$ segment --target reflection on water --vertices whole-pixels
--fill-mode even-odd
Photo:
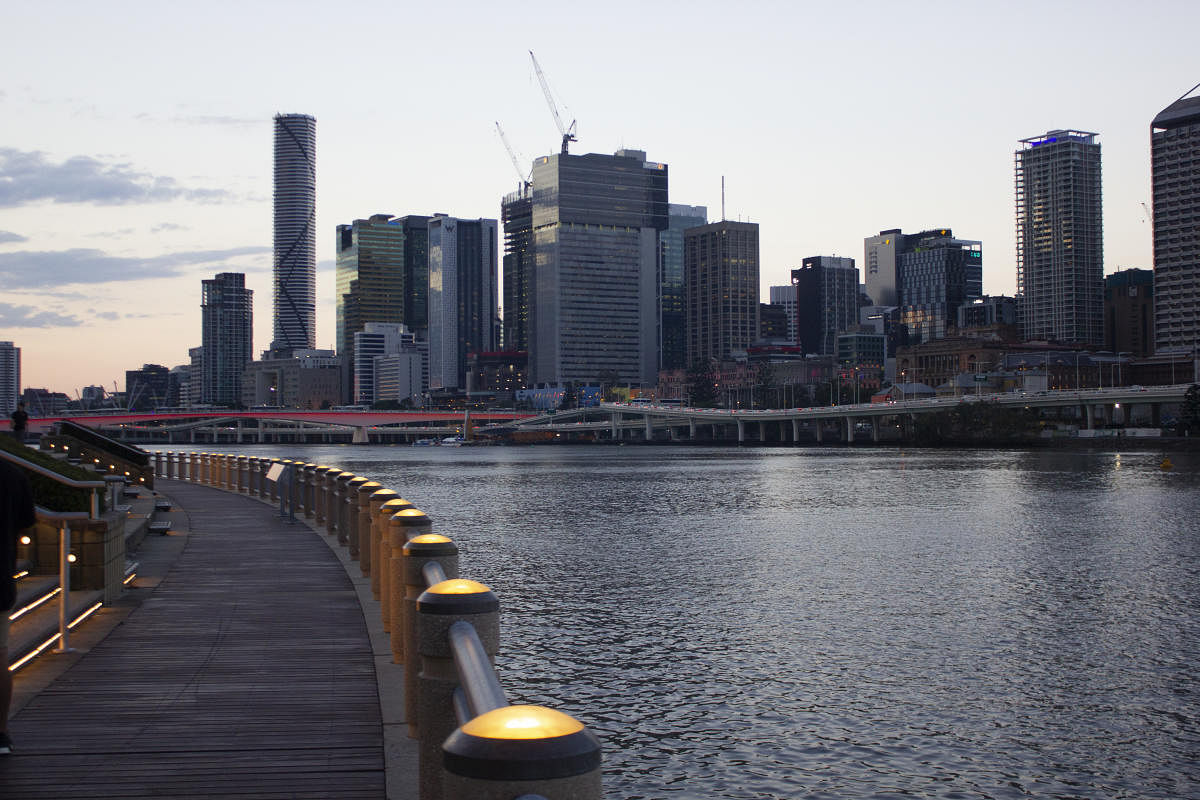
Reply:
[[[1160,471],[1158,453],[690,449],[650,447],[431,448],[326,446],[247,448],[341,467],[380,480],[420,506],[461,547],[464,575],[488,582],[503,602],[501,676],[511,701],[549,704],[583,719],[605,742],[605,789],[610,798],[1085,797],[1175,798],[1200,795],[1197,677],[1200,672],[1200,458],[1172,454],[1175,470]]]

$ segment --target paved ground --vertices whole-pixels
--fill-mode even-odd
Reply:
[[[405,798],[415,796],[415,744],[404,736],[401,668],[390,663],[390,653],[366,579],[336,544],[304,523],[288,524],[261,501],[202,486],[162,479],[157,489],[178,503],[171,535],[148,537],[137,554],[140,576],[118,604],[104,610],[71,640],[78,653],[43,657],[17,674],[16,712],[10,723],[16,753],[0,760],[0,798],[198,797],[288,798]]]

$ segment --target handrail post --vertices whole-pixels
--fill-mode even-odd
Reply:
[[[403,570],[404,548],[410,538],[431,532],[432,524],[428,516],[417,508],[400,510],[389,519],[388,543],[388,597],[380,601],[389,603],[391,646],[394,664],[404,662],[403,624],[405,611],[404,601],[406,593]]]
[[[488,655],[497,653],[499,640],[499,601],[487,586],[471,580],[453,579],[431,586],[417,599],[418,635],[421,668],[417,685],[417,715],[419,754],[419,795],[422,800],[439,800],[443,798],[441,744],[458,726],[454,711],[453,695],[459,681],[448,634],[451,625],[464,620],[473,625]]]
[[[377,482],[368,480],[359,485],[354,510],[356,517],[354,532],[350,546],[349,554],[352,559],[359,561],[363,577],[368,575],[369,558],[363,554],[364,545],[370,541],[370,530],[372,522],[372,508],[370,500],[371,495],[383,487]],[[365,558],[368,564],[363,564]]]
[[[53,652],[60,653],[74,652],[69,645],[70,580],[70,562],[71,540],[69,523],[68,519],[63,519],[60,530],[59,555],[60,602],[59,613],[59,645]]]
[[[401,632],[405,656],[404,670],[406,687],[416,687],[419,673],[419,647],[416,605],[419,597],[430,584],[426,579],[426,567],[434,565],[440,569],[442,580],[459,578],[459,554],[456,544],[448,537],[438,534],[423,534],[408,541],[403,548],[403,568],[406,612],[403,619]],[[417,703],[415,690],[408,690],[404,697],[410,738],[417,738]]]

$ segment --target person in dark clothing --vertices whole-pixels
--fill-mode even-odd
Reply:
[[[18,540],[24,530],[36,523],[34,502],[29,481],[22,470],[0,458],[0,565],[3,569],[0,579],[0,756],[11,753],[12,743],[6,729],[12,694],[12,675],[8,668],[9,663],[8,646],[9,612],[16,602],[17,594],[13,576],[16,570],[16,557]]]
[[[25,402],[19,402],[17,408],[10,416],[12,423],[11,428],[13,436],[20,441],[24,440],[25,434],[27,427],[28,414],[25,410]]]

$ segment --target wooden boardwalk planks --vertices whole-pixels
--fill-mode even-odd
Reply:
[[[187,547],[155,592],[103,641],[27,705],[10,723],[16,753],[0,760],[0,797],[6,798],[383,798],[385,789],[382,724],[374,663],[364,620],[353,586],[334,553],[305,524],[284,524],[268,504],[205,487],[165,480],[162,487],[187,510],[190,533]]]

